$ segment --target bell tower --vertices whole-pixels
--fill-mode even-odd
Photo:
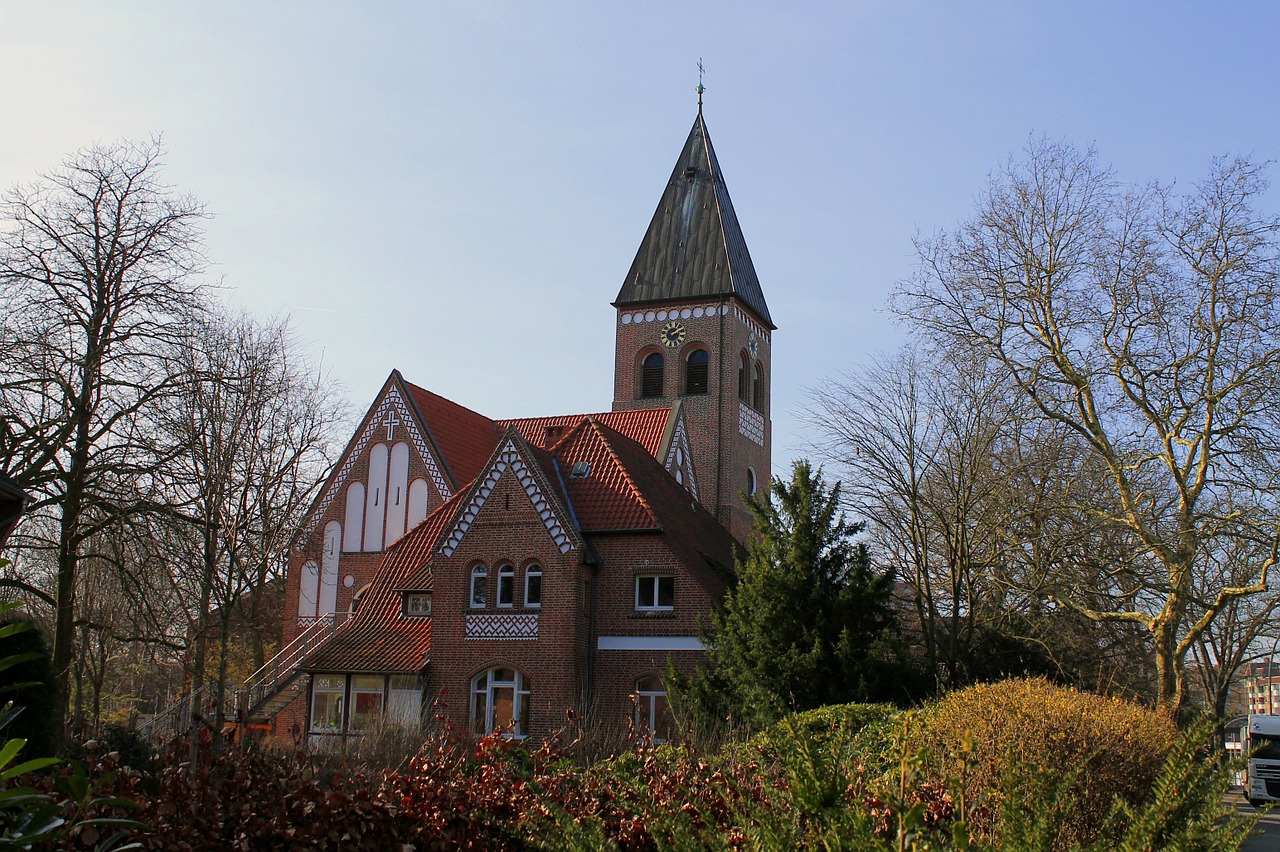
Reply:
[[[685,416],[701,502],[741,541],[746,541],[752,519],[740,496],[768,486],[771,470],[770,371],[773,324],[708,133],[700,104],[697,116],[617,298],[614,411],[681,405]]]

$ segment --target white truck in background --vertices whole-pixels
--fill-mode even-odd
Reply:
[[[1270,715],[1249,715],[1244,749],[1250,756],[1247,769],[1245,788],[1246,798],[1255,808],[1280,800],[1280,716]]]

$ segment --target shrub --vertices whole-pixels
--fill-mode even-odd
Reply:
[[[974,804],[973,823],[980,836],[992,837],[1005,799],[1028,772],[1042,773],[1044,778],[1065,780],[1054,791],[1063,815],[1056,849],[1093,843],[1099,836],[1116,800],[1135,806],[1146,800],[1166,756],[1177,740],[1177,730],[1169,718],[1127,701],[1085,693],[1041,680],[1018,679],[971,687],[951,694],[922,713],[914,737],[924,756],[922,778],[944,784],[948,778],[963,778]],[[961,756],[966,735],[972,739],[967,759]]]
[[[759,732],[749,740],[749,745],[760,750],[767,758],[777,756],[780,749],[787,749],[793,744],[797,734],[823,742],[838,733],[843,737],[855,735],[871,726],[877,727],[887,724],[894,716],[897,708],[887,704],[850,703],[838,705],[831,705],[797,713]]]

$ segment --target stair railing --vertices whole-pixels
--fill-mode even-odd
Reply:
[[[248,677],[240,691],[240,706],[246,717],[259,705],[280,690],[297,672],[300,665],[309,655],[332,636],[346,620],[347,614],[335,612],[319,617],[289,644],[258,670]]]

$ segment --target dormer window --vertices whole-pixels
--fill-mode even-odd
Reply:
[[[406,617],[424,618],[432,616],[432,596],[428,593],[405,593],[403,600],[402,614]]]
[[[687,356],[685,368],[685,394],[690,395],[702,395],[708,393],[709,356],[706,350],[696,349]]]
[[[485,565],[477,565],[471,571],[470,604],[471,608],[484,608],[487,603],[487,587],[488,571]]]

